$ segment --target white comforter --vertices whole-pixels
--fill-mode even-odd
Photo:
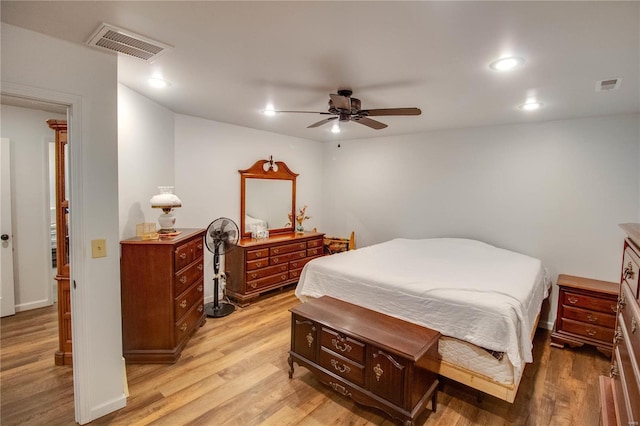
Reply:
[[[474,240],[441,238],[420,240],[398,239],[356,250],[316,259],[304,266],[295,294],[304,302],[308,296],[315,298],[327,295],[432,328],[447,336],[454,337],[491,350],[505,352],[514,367],[515,377],[519,377],[526,362],[533,362],[530,335],[542,302],[548,295],[550,281],[540,260]]]

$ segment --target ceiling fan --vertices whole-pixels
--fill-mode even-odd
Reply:
[[[333,121],[338,120],[342,122],[352,121],[366,126],[376,130],[384,129],[389,126],[379,121],[374,120],[368,117],[387,116],[416,116],[421,114],[420,108],[396,108],[374,109],[361,109],[361,100],[351,97],[352,91],[347,89],[339,90],[337,94],[330,94],[330,99],[328,103],[328,112],[300,111],[274,111],[278,113],[312,113],[333,116],[311,124],[306,128],[315,128]]]

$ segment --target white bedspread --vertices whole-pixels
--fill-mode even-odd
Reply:
[[[356,250],[318,258],[305,265],[295,293],[304,302],[308,296],[315,298],[327,295],[437,330],[442,334],[460,339],[491,350],[505,352],[514,367],[514,374],[519,377],[526,362],[533,362],[530,336],[543,299],[548,296],[550,281],[540,260],[477,241],[464,239],[439,238],[419,240],[397,239]]]

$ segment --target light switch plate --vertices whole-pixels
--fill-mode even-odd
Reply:
[[[92,258],[95,258],[106,257],[107,253],[106,252],[106,240],[104,239],[97,239],[91,241],[92,251]]]

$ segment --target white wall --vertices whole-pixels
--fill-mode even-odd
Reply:
[[[152,209],[149,202],[152,196],[159,193],[157,186],[174,186],[174,113],[123,85],[118,84],[118,159],[120,226],[120,238],[125,239],[136,236],[136,224],[146,222],[155,222],[158,229],[157,218],[163,212],[159,209]]]
[[[618,282],[624,233],[618,227],[619,223],[638,221],[640,178],[638,164],[640,141],[637,114],[552,122],[443,131],[389,138],[343,141],[339,149],[336,143],[325,145],[323,218],[326,232],[343,235],[356,230],[357,246],[369,245],[396,237],[421,238],[450,236],[479,239],[494,245],[540,258],[549,270],[554,281],[559,273],[571,274]],[[555,316],[556,297],[554,288],[551,316],[545,326],[551,326]]]
[[[71,240],[72,248],[71,279],[78,285],[72,292],[74,375],[77,421],[84,423],[125,405],[123,374],[120,314],[120,303],[117,156],[117,56],[2,23],[1,28],[1,64],[2,90],[31,91],[71,100],[72,110],[70,143],[71,159]],[[92,259],[90,251],[91,239],[107,239],[107,257]]]
[[[322,205],[323,167],[322,158],[323,147],[322,143],[181,115],[175,115],[175,192],[182,199],[183,207],[176,210],[177,226],[206,228],[217,217],[228,217],[240,225],[240,177],[238,170],[248,168],[261,159],[268,159],[271,154],[274,160],[285,162],[293,172],[298,173],[296,207],[309,206],[307,212],[312,218],[305,223],[305,228],[323,230]],[[206,251],[205,264],[205,277],[213,278],[212,256]],[[213,280],[205,278],[205,302],[213,299]]]
[[[49,196],[49,142],[55,140],[55,132],[47,126],[46,119],[66,119],[66,115],[55,114],[31,109],[1,105],[1,136],[10,139],[11,147],[12,213],[15,301],[17,312],[51,305],[53,301],[52,289]]]

